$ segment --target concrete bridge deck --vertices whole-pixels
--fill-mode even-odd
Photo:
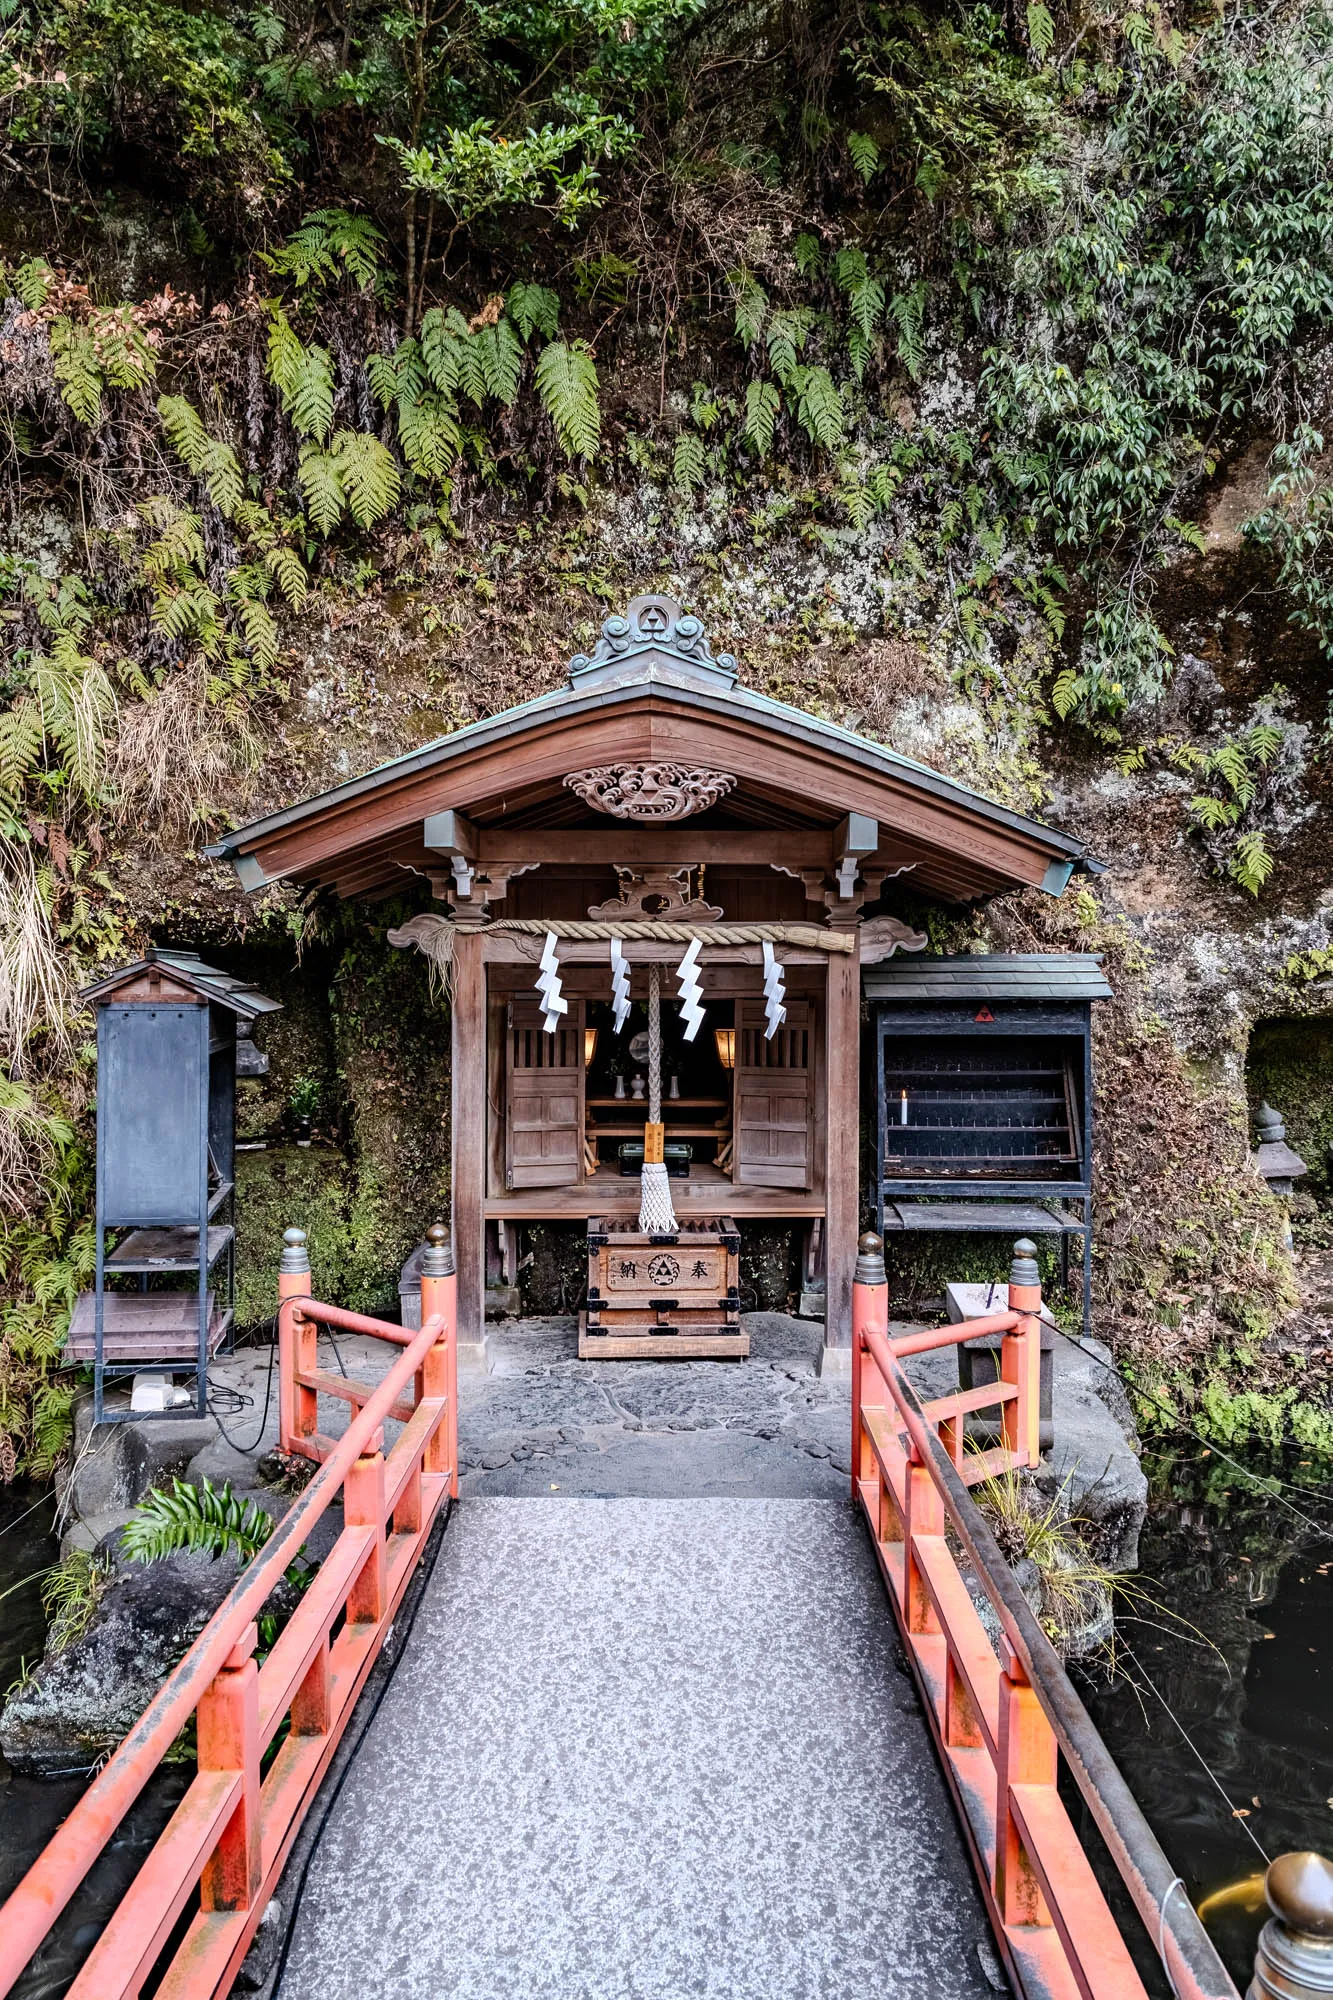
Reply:
[[[862,1524],[845,1500],[567,1497],[469,1498],[450,1523],[407,1650],[353,1764],[311,1862],[280,1989],[283,2000],[359,2000],[369,1987],[405,2000],[684,2000],[843,2000],[858,1993],[982,2000],[1007,1989]]]

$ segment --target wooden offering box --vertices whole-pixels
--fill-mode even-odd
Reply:
[[[652,1236],[610,1218],[589,1218],[587,1235],[589,1264],[587,1311],[580,1316],[579,1357],[609,1359],[655,1359],[746,1358],[750,1337],[741,1329],[739,1315],[739,1232],[733,1219],[703,1217],[679,1222],[676,1232]]]

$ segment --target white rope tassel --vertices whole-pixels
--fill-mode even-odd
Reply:
[[[678,1226],[672,1202],[668,1172],[664,1161],[650,1163],[647,1157],[647,1134],[645,1134],[645,1159],[641,1176],[641,1202],[639,1230],[648,1234],[675,1234]],[[649,1121],[654,1126],[659,1124],[661,1117],[661,1050],[660,983],[658,966],[650,966],[648,1017],[648,1053]]]
[[[544,1032],[554,1033],[560,1023],[560,1017],[568,1012],[568,1003],[562,996],[557,953],[557,941],[554,933],[548,932],[545,938],[536,986],[541,999]]]
[[[616,1033],[621,1034],[630,1012],[630,966],[624,955],[620,938],[612,937],[610,941],[614,1027]]]
[[[697,963],[703,941],[696,937],[690,943],[677,968],[676,975],[679,986],[680,1017],[685,1024],[683,1039],[688,1042],[693,1041],[705,1017],[705,1011],[702,1005],[702,985],[699,979]]]
[[[771,942],[764,940],[762,945],[764,974],[763,981],[766,1021],[765,1039],[770,1040],[786,1019],[785,996],[785,976],[783,964],[776,959]]]

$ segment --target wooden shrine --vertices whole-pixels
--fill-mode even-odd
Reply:
[[[924,948],[927,938],[884,908],[885,887],[904,882],[917,898],[964,905],[1022,885],[1059,894],[1083,859],[1080,843],[868,740],[743,686],[735,659],[712,651],[699,621],[666,597],[641,596],[605,623],[593,654],[574,658],[566,684],[227,836],[209,852],[230,859],[249,890],[283,878],[369,902],[428,885],[435,904],[388,934],[391,944],[425,951],[441,970],[452,1008],[452,1204],[461,1342],[481,1341],[487,1277],[513,1282],[518,1223],[534,1220],[633,1227],[641,1200],[634,1154],[647,1117],[641,1056],[650,968],[661,973],[664,1156],[679,1225],[785,1220],[800,1235],[807,1290],[825,1288],[827,1351],[836,1366],[850,1354],[849,1302],[859,1213],[861,967]],[[692,948],[700,1014],[687,1034],[683,966]],[[624,1010],[617,1012],[616,952],[625,966]]]

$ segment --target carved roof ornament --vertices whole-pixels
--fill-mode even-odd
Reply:
[[[624,615],[614,615],[604,621],[601,635],[591,655],[578,654],[570,662],[570,686],[617,679],[624,668],[642,668],[649,654],[669,669],[682,670],[703,684],[725,692],[735,684],[739,671],[737,661],[729,652],[713,655],[701,620],[692,614],[684,614],[677,600],[663,596],[645,595],[633,598]]]
[[[738,782],[733,774],[663,762],[616,764],[569,773],[563,783],[593,809],[623,820],[663,822],[679,821],[707,808],[726,795]]]
[[[617,866],[618,895],[588,909],[589,918],[595,920],[660,920],[672,922],[711,923],[723,917],[723,910],[693,893],[691,867],[670,868],[666,866],[637,869]]]

